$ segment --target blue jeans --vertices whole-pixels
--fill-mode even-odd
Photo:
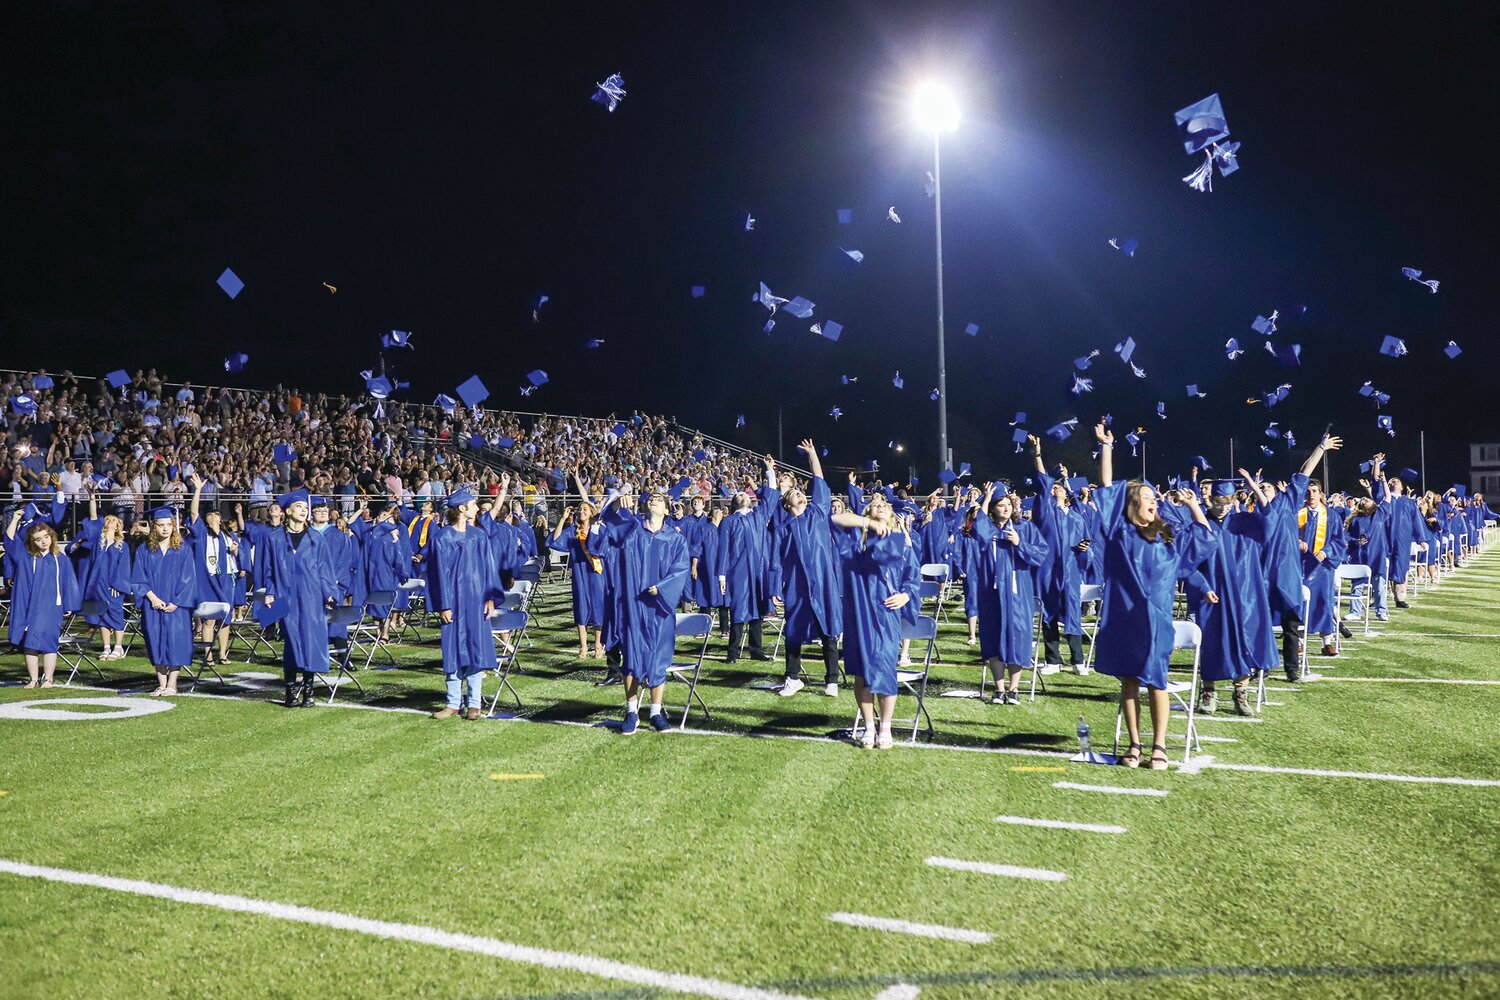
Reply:
[[[446,676],[446,706],[451,709],[459,709],[465,701],[469,707],[482,708],[482,682],[484,674],[480,672],[469,676],[466,680],[455,674]],[[466,683],[467,689],[466,695],[463,689]]]
[[[1378,577],[1373,580],[1372,606],[1377,617],[1388,615],[1388,580],[1384,577]],[[1363,616],[1363,602],[1357,599],[1351,602],[1350,610],[1351,616]],[[1370,587],[1366,584],[1361,583],[1354,586],[1353,593],[1356,598],[1362,598]]]

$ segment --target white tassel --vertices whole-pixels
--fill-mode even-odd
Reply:
[[[1195,190],[1201,192],[1212,192],[1212,179],[1214,163],[1212,151],[1206,151],[1204,161],[1196,170],[1181,179]]]

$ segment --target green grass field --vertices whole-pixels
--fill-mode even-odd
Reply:
[[[574,658],[565,583],[549,585],[535,645],[523,651],[520,719],[431,721],[441,685],[435,646],[400,646],[398,668],[362,672],[369,711],[347,690],[333,708],[285,710],[269,688],[182,698],[155,715],[74,720],[0,719],[0,995],[7,997],[647,997],[682,992],[734,997],[1092,997],[1149,991],[1165,997],[1476,997],[1500,995],[1500,670],[1500,549],[1492,549],[1403,612],[1295,692],[1277,677],[1260,721],[1204,719],[1204,756],[1164,774],[1068,763],[1079,713],[1108,750],[1116,685],[1109,678],[1055,674],[1034,704],[1004,708],[940,694],[978,681],[959,623],[944,626],[930,704],[939,733],[934,743],[873,753],[825,737],[853,718],[852,692],[828,700],[816,684],[789,700],[751,685],[779,677],[779,663],[724,663],[716,637],[701,689],[715,717],[692,716],[687,733],[620,735],[600,724],[619,719],[621,689],[596,687],[601,664]],[[0,661],[0,710],[22,701],[100,698],[97,677],[45,691],[20,691],[20,657]],[[978,932],[954,941],[836,923],[840,912]],[[143,659],[104,664],[112,687],[139,693],[155,685]],[[1057,882],[934,866],[928,857],[1055,871]],[[361,923],[177,892],[188,889],[411,926]],[[1000,824],[999,815],[1124,827],[1117,833]],[[1055,788],[1056,781],[1167,791],[1163,797]],[[22,865],[149,883],[80,884]],[[233,669],[268,675],[278,668],[261,661]],[[671,685],[667,702],[680,708],[685,688]]]

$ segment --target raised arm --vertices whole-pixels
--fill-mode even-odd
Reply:
[[[823,479],[824,475],[820,459],[813,440],[809,438],[800,442],[798,447],[807,454],[809,467],[813,478]]]
[[[194,490],[189,506],[190,522],[198,522],[200,514],[201,494],[204,484],[204,479],[195,472],[191,479]]]
[[[1326,452],[1338,450],[1342,447],[1342,439],[1336,436],[1325,434],[1318,445],[1309,456],[1302,466],[1300,471],[1301,475],[1310,477]]]
[[[1112,452],[1114,441],[1112,430],[1107,429],[1101,420],[1095,427],[1095,436],[1100,445],[1100,483],[1103,488],[1112,485]]]
[[[1045,474],[1045,465],[1042,456],[1040,438],[1036,435],[1028,435],[1027,439],[1034,461],[1035,469],[1038,473]]]

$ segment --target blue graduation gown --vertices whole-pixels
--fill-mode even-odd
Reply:
[[[979,600],[982,587],[978,580],[980,551],[977,533],[971,529],[961,529],[956,539],[955,548],[955,571],[962,582],[965,618],[975,618],[979,613]]]
[[[951,557],[955,510],[946,506],[942,506],[935,509],[926,511],[926,517],[919,530],[920,544],[920,564],[948,563]]]
[[[1267,582],[1269,601],[1274,618],[1288,613],[1300,619],[1303,614],[1301,592],[1303,577],[1298,543],[1299,535],[1296,519],[1297,506],[1288,493],[1278,492],[1268,505],[1258,505],[1254,511],[1267,519],[1265,542],[1262,549],[1262,571]]]
[[[14,561],[16,574],[11,591],[11,613],[8,625],[8,639],[11,644],[26,651],[40,653],[56,653],[65,615],[79,609],[81,596],[72,562],[61,552],[55,551],[45,556],[33,556],[23,551]]]
[[[615,550],[620,590],[618,604],[620,642],[623,648],[623,672],[651,688],[665,683],[675,647],[675,611],[690,576],[688,545],[682,534],[665,525],[658,532],[649,531],[643,518],[622,509],[618,503],[609,503],[601,517],[605,547]],[[647,593],[654,586],[658,594]]]
[[[503,592],[489,536],[481,529],[471,524],[464,532],[448,525],[437,529],[432,539],[428,575],[429,608],[439,612],[452,611],[452,621],[440,627],[443,674],[464,678],[497,667],[497,658],[492,629],[484,610],[485,601],[497,601]]]
[[[1019,537],[1019,545],[1013,545],[987,515],[981,514],[974,522],[975,556],[970,572],[975,584],[981,659],[996,659],[1010,666],[1031,666],[1034,657],[1033,628],[1036,606],[1032,570],[1044,565],[1049,556],[1048,546],[1035,525],[1024,520],[1011,523]]]
[[[1203,633],[1200,663],[1202,679],[1209,681],[1232,680],[1279,666],[1279,654],[1266,597],[1267,589],[1262,567],[1262,551],[1269,526],[1265,519],[1253,513],[1231,512],[1212,533],[1201,570],[1209,588],[1219,597],[1219,604],[1204,601],[1198,606],[1197,621]]]
[[[718,554],[718,573],[726,578],[726,596],[733,623],[741,623],[761,618],[769,595],[767,588],[767,569],[769,550],[768,526],[771,512],[779,502],[780,492],[770,488],[758,506],[729,514],[721,521]]]
[[[1335,630],[1335,571],[1345,558],[1346,548],[1342,521],[1331,507],[1315,511],[1303,506],[1297,512],[1299,540],[1307,545],[1307,551],[1301,553],[1303,581],[1310,591],[1309,619],[1306,623],[1307,634],[1332,634]],[[1305,496],[1308,477],[1298,473],[1293,476],[1292,488],[1295,495]],[[1321,518],[1326,524],[1322,549],[1316,545],[1316,527]],[[1326,555],[1321,563],[1315,558],[1318,550]]]
[[[83,600],[98,601],[103,605],[103,612],[85,616],[86,621],[91,625],[117,630],[124,629],[124,596],[131,588],[131,553],[128,543],[122,542],[106,547],[101,543],[103,518],[90,518],[80,525],[80,551],[82,555],[79,566],[81,596]]]
[[[882,538],[874,535],[863,537],[862,529],[837,527],[834,537],[842,558],[842,589],[844,632],[843,654],[848,672],[862,679],[874,694],[892,696],[898,693],[897,668],[900,652],[902,619],[914,624],[918,616],[920,575],[911,541],[898,530]],[[887,609],[882,602],[897,593],[906,593],[909,600],[901,610]]]
[[[1201,562],[1213,532],[1195,522],[1176,532],[1173,542],[1145,540],[1126,516],[1126,482],[1118,482],[1094,492],[1099,509],[1103,559],[1104,595],[1101,620],[1095,648],[1095,666],[1101,673],[1123,678],[1130,677],[1153,689],[1165,688],[1173,641],[1172,606],[1180,566]]]
[[[412,575],[408,537],[398,524],[390,522],[367,522],[357,521],[356,531],[361,539],[361,557],[365,597],[375,592],[390,591],[399,599],[404,592],[400,588]],[[369,605],[368,611],[377,618],[384,619],[391,613],[391,605]]]
[[[192,664],[193,655],[193,626],[192,613],[196,591],[196,579],[191,548],[185,544],[176,549],[163,549],[152,540],[137,548],[134,557],[131,588],[140,611],[148,658],[155,667],[178,668]],[[157,611],[146,597],[148,590],[165,603],[176,605],[176,610],[169,612]]]
[[[329,670],[327,607],[338,602],[340,593],[329,555],[322,550],[327,543],[323,535],[308,526],[300,543],[294,548],[289,532],[283,527],[267,534],[263,553],[257,556],[265,572],[263,584],[276,605],[286,604],[281,622],[284,637],[283,666],[308,672],[325,673]]]
[[[1407,579],[1412,558],[1411,545],[1425,540],[1426,531],[1416,500],[1406,494],[1398,497],[1390,497],[1391,515],[1387,524],[1389,562],[1388,577],[1393,583],[1404,584]],[[1386,485],[1380,482],[1377,486],[1377,497],[1386,494]]]
[[[230,565],[231,560],[227,546],[230,533],[223,531],[216,535],[211,534],[200,518],[193,521],[184,528],[184,548],[191,548],[195,574],[195,603],[215,602],[233,605],[235,578],[238,571],[232,572]]]
[[[604,620],[604,567],[602,558],[597,550],[603,545],[602,528],[596,521],[589,526],[587,546],[579,539],[577,525],[570,526],[560,538],[549,538],[549,549],[569,553],[573,617],[574,625],[601,627]]]
[[[776,539],[776,560],[781,566],[781,594],[785,607],[784,639],[791,645],[800,646],[825,636],[834,637],[843,631],[841,600],[838,592],[829,517],[830,490],[824,478],[814,478],[807,507],[801,515],[781,517]]]
[[[689,599],[700,608],[714,608],[726,606],[726,597],[719,592],[717,581],[718,570],[719,527],[705,514],[687,536],[690,557],[698,560],[697,577],[690,580],[688,591]]]
[[[1098,585],[1101,581],[1101,559],[1102,545],[1098,544],[1100,537],[1100,524],[1098,508],[1092,503],[1076,505],[1075,511],[1083,523],[1082,538],[1090,540],[1090,546],[1085,552],[1074,552],[1079,568],[1081,582],[1085,584]]]
[[[1034,513],[1035,524],[1047,547],[1047,558],[1039,568],[1040,593],[1046,622],[1061,623],[1063,634],[1081,635],[1081,609],[1080,588],[1083,581],[1075,549],[1086,533],[1086,525],[1082,517],[1072,510],[1059,507],[1050,495],[1054,479],[1044,473],[1039,473],[1040,492]]]

